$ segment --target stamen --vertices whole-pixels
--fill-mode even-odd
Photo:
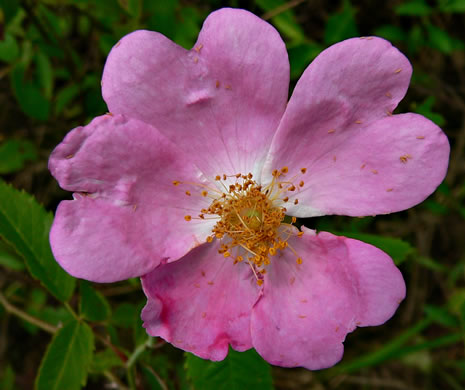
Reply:
[[[180,184],[201,187],[201,191],[197,192],[185,190],[187,196],[198,194],[205,198],[212,198],[211,204],[201,209],[197,218],[190,215],[183,216],[186,221],[215,219],[217,223],[213,227],[210,235],[206,237],[206,242],[211,243],[215,238],[221,242],[217,252],[225,258],[232,258],[234,264],[246,261],[249,265],[259,285],[263,284],[263,276],[266,272],[266,268],[271,262],[271,257],[288,248],[295,254],[297,263],[302,262],[301,258],[288,242],[291,237],[299,237],[304,233],[298,231],[293,224],[297,222],[297,217],[291,217],[291,223],[283,222],[287,211],[283,204],[289,201],[305,184],[301,180],[297,185],[299,175],[307,173],[307,168],[301,168],[299,173],[295,177],[283,179],[289,172],[288,166],[284,166],[279,170],[273,170],[271,183],[262,186],[255,181],[252,173],[244,174],[240,173],[215,175],[214,181],[219,182],[219,186],[212,187],[207,184],[173,181],[175,187]],[[292,201],[296,206],[299,200],[295,198]],[[234,180],[233,184],[225,181]],[[280,261],[278,256],[274,261]]]

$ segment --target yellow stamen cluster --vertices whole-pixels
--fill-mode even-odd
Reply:
[[[293,248],[289,245],[288,240],[291,236],[303,236],[294,226],[296,218],[292,217],[289,223],[285,222],[285,214],[287,210],[283,205],[291,201],[294,205],[299,203],[294,193],[304,186],[304,181],[294,184],[297,175],[286,181],[285,176],[289,171],[288,167],[284,167],[279,170],[274,170],[272,182],[263,187],[253,180],[253,174],[218,175],[213,179],[221,185],[222,191],[215,188],[211,188],[199,183],[186,183],[202,187],[202,191],[198,194],[204,197],[210,197],[212,201],[209,207],[202,209],[197,218],[189,215],[184,217],[187,222],[193,219],[205,220],[214,218],[218,220],[206,241],[210,243],[215,239],[222,240],[218,252],[226,258],[233,258],[234,264],[246,261],[250,265],[260,286],[263,282],[263,274],[267,272],[264,267],[270,264],[271,258],[288,247],[295,255],[297,264],[302,264],[302,259]],[[192,196],[194,192],[185,191],[187,196]],[[300,173],[305,174],[307,168],[301,168]],[[172,181],[175,186],[182,183],[178,181]]]

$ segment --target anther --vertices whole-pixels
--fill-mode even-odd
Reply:
[[[299,257],[296,259],[296,263],[300,265],[301,263],[302,265],[302,259],[303,258]]]
[[[187,196],[191,196],[191,195],[190,191],[186,191],[185,193]]]
[[[281,168],[281,173],[285,174],[288,173],[288,167],[287,166],[283,166],[285,167]]]
[[[189,215],[187,215],[183,218],[187,221],[191,221],[192,217]]]
[[[298,203],[298,199],[295,199],[294,202],[295,205],[299,204]]]
[[[178,186],[180,183],[181,182],[176,180],[171,183],[175,186]]]
[[[307,168],[301,168],[301,173],[304,174],[307,172]]]
[[[299,186],[299,187],[303,187],[304,185],[304,181],[300,181]]]
[[[205,197],[208,195],[208,192],[204,190],[204,191],[201,192],[201,194],[204,198]]]

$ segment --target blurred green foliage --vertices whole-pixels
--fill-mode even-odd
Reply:
[[[108,381],[122,389],[269,389],[275,387],[280,389],[369,388],[465,389],[465,257],[463,241],[465,222],[464,142],[465,138],[465,51],[465,0],[398,0],[384,3],[352,0],[329,2],[267,0],[222,2],[213,0],[208,2],[172,0],[0,0],[0,104],[4,105],[0,141],[0,204],[0,389],[6,389],[58,389],[102,389]],[[52,216],[48,211],[68,195],[59,191],[47,172],[46,163],[50,151],[72,127],[85,123],[107,110],[100,89],[100,79],[106,56],[122,36],[136,29],[156,30],[186,48],[192,47],[205,17],[213,10],[225,5],[243,7],[268,20],[278,29],[288,48],[293,85],[311,61],[326,47],[336,42],[358,35],[378,35],[391,41],[408,55],[414,66],[411,90],[400,111],[415,111],[445,128],[453,147],[450,174],[435,195],[414,210],[396,215],[355,219],[327,217],[302,222],[310,227],[330,231],[372,243],[387,252],[401,268],[408,284],[409,294],[397,317],[387,326],[373,330],[361,329],[346,340],[347,352],[343,362],[332,369],[311,374],[304,370],[272,368],[253,351],[239,353],[232,351],[224,362],[209,362],[181,352],[160,340],[148,337],[141,325],[140,312],[145,302],[138,279],[105,287],[81,281],[75,290],[76,280],[62,271],[51,255],[48,238]],[[32,196],[13,187],[25,188]]]

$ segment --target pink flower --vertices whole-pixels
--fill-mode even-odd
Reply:
[[[406,92],[412,71],[408,60],[387,41],[374,37],[349,39],[324,50],[304,72],[288,104],[289,64],[283,41],[273,27],[245,10],[221,9],[207,17],[194,49],[187,51],[155,32],[137,31],[124,37],[110,52],[102,79],[103,94],[111,113],[94,119],[89,125],[72,130],[50,157],[50,170],[64,189],[75,192],[73,200],[60,203],[50,237],[55,258],[73,276],[100,282],[112,282],[140,275],[148,301],[142,315],[147,332],[206,359],[221,360],[227,355],[229,344],[240,352],[254,347],[269,363],[284,366],[303,366],[313,370],[329,367],[342,358],[344,337],[358,326],[380,325],[391,317],[406,294],[402,276],[389,257],[379,249],[359,241],[303,228],[301,234],[283,214],[302,218],[334,214],[361,216],[389,213],[406,209],[424,200],[445,177],[450,146],[444,133],[428,119],[416,114],[391,114]]]

